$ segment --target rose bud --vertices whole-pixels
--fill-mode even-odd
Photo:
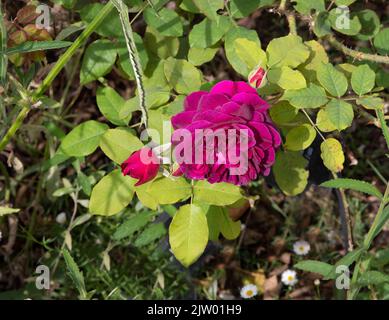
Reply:
[[[138,181],[134,186],[138,186],[143,184],[154,179],[158,173],[160,165],[160,161],[151,149],[147,147],[141,149],[132,153],[130,157],[125,161],[121,165],[123,175],[128,175],[133,178],[138,179]]]
[[[266,72],[262,67],[258,67],[251,72],[248,77],[248,81],[252,87],[256,88],[260,88],[264,86],[266,83]]]

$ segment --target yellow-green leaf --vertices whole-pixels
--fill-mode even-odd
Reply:
[[[332,64],[328,63],[322,63],[318,68],[317,73],[317,77],[321,85],[332,95],[336,97],[340,97],[346,93],[348,85],[347,79],[343,73],[335,68]]]
[[[375,72],[366,64],[358,66],[358,67],[352,72],[351,83],[353,90],[360,96],[365,94],[369,92],[374,88],[375,82]]]
[[[249,40],[245,38],[237,38],[234,42],[235,49],[236,53],[241,60],[245,62],[248,70],[251,70],[259,66],[265,67],[267,62],[266,53],[262,50],[260,45],[256,42]]]
[[[266,51],[268,59],[268,66],[274,68],[278,67],[287,66],[294,68],[304,62],[308,59],[310,53],[308,48],[303,44],[301,37],[295,35],[289,34],[289,35],[271,40],[268,46]]]
[[[351,126],[354,116],[353,108],[351,104],[339,99],[332,99],[325,107],[326,113],[330,122],[340,131],[345,129]]]
[[[169,240],[172,252],[175,256],[183,265],[187,267],[197,260],[204,251],[208,241],[208,226],[206,216],[201,207],[193,204],[189,204],[181,207],[174,216],[169,228]]]
[[[345,159],[342,147],[339,141],[333,138],[329,138],[322,142],[321,147],[321,157],[323,160],[324,165],[330,170],[334,172],[338,172],[342,170]]]
[[[326,109],[320,109],[318,113],[316,119],[316,125],[320,131],[325,132],[330,132],[336,130],[337,128],[329,119],[328,114],[326,111]]]
[[[205,180],[201,180],[196,183],[194,187],[194,200],[199,203],[204,202],[208,204],[216,205],[218,206],[229,205],[237,201],[243,197],[243,196],[239,187],[235,185],[227,183],[219,183],[211,184]]]
[[[306,81],[304,77],[300,71],[291,69],[290,67],[284,66],[280,68],[276,68],[269,70],[268,75],[268,80],[273,83],[278,84],[281,88],[286,89],[290,89],[295,90],[304,88],[307,86]]]
[[[296,151],[303,150],[307,148],[311,145],[314,140],[316,136],[316,130],[309,124],[304,124],[293,128],[287,133],[286,138],[285,148],[289,150]]]
[[[165,75],[170,85],[175,89],[177,93],[186,94],[199,90],[201,83],[202,74],[198,69],[186,60],[176,59],[169,57],[164,64],[164,69]]]
[[[101,138],[100,141],[100,147],[107,157],[119,164],[126,160],[133,152],[142,148],[144,144],[132,133],[130,129],[126,128],[119,128],[111,129],[107,130]]]
[[[128,176],[124,176],[120,170],[116,169],[101,179],[93,188],[89,205],[89,210],[92,214],[108,216],[118,213],[126,207],[131,202],[134,192],[133,188],[136,180]]]
[[[149,195],[159,204],[171,204],[187,199],[191,194],[191,185],[182,177],[177,178],[171,177],[162,177],[151,182],[146,184],[147,188],[142,189]]]
[[[275,163],[273,167],[273,172],[277,183],[281,190],[287,195],[296,195],[304,191],[308,181],[309,172],[305,169],[308,163],[308,161],[302,156],[300,152],[288,152],[278,151],[276,155],[276,159]]]

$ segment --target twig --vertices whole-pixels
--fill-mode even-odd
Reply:
[[[344,45],[340,42],[332,35],[329,35],[324,38],[328,40],[329,44],[330,43],[337,49],[341,51],[345,54],[350,56],[358,60],[366,60],[376,62],[378,63],[389,64],[389,56],[380,56],[382,55],[364,53],[356,50],[351,49]]]
[[[133,32],[131,26],[128,14],[128,7],[124,4],[122,0],[112,0],[112,1],[119,13],[120,18],[123,32],[125,37],[130,61],[132,65],[135,77],[137,83],[139,98],[139,106],[142,113],[142,121],[147,129],[148,126],[148,113],[146,105],[146,95],[145,90],[143,84],[143,77],[142,68],[137,50],[133,36]]]

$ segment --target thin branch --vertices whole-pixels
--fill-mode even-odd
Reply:
[[[328,40],[328,42],[331,44],[337,49],[341,51],[345,54],[354,58],[358,60],[366,60],[376,62],[378,63],[389,64],[389,56],[383,56],[375,54],[371,54],[365,53],[355,50],[349,48],[340,42],[332,35],[329,35],[324,38]]]
[[[128,7],[124,4],[122,0],[112,0],[112,1],[119,13],[123,31],[125,37],[130,61],[132,65],[135,77],[137,83],[139,99],[139,106],[142,113],[142,121],[147,129],[148,123],[148,113],[146,103],[146,95],[145,90],[143,84],[143,78],[142,67],[140,61],[138,52],[135,43],[133,36],[133,33],[129,19],[128,12]]]

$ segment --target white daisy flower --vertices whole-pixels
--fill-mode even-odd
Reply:
[[[281,281],[286,285],[290,286],[294,286],[298,281],[297,274],[296,276],[296,271],[288,269],[289,270],[284,271],[281,276]]]
[[[301,240],[296,242],[295,242],[293,246],[293,250],[295,254],[300,255],[306,255],[309,253],[310,249],[310,245],[307,241]]]
[[[65,223],[67,219],[66,214],[65,212],[63,212],[59,213],[56,217],[56,222],[60,224],[64,224]]]
[[[251,298],[257,295],[258,294],[258,290],[256,285],[252,284],[248,284],[241,288],[240,294],[242,298],[247,299]]]

